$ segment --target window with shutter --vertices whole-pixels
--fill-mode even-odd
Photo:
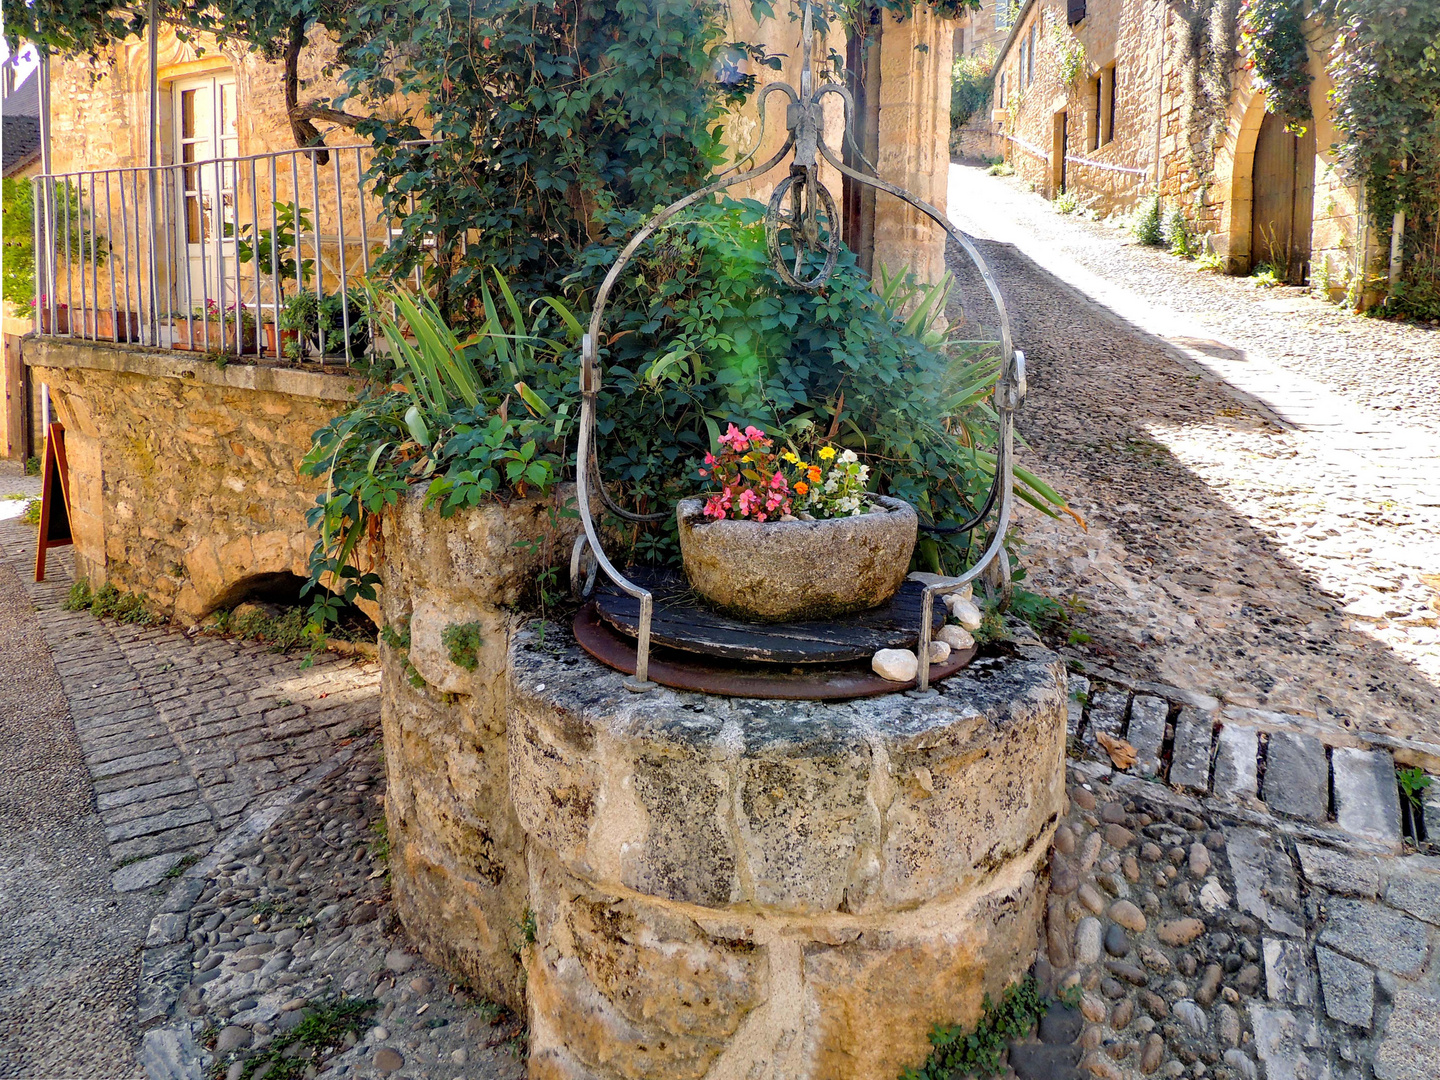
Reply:
[[[1067,9],[1067,20],[1069,25],[1073,26],[1084,20],[1086,16],[1086,0],[1068,0]]]

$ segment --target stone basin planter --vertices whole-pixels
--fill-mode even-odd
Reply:
[[[685,574],[696,591],[717,608],[734,617],[762,622],[781,622],[842,616],[878,606],[892,598],[905,580],[916,540],[919,519],[910,504],[889,497],[873,496],[872,501],[883,509],[857,516],[809,521],[780,521],[708,520],[703,513],[702,499],[682,499],[676,511]]]

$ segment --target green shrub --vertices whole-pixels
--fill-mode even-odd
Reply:
[[[1052,206],[1057,213],[1069,215],[1075,212],[1081,207],[1077,196],[1069,192],[1065,192],[1058,195],[1053,201]]]
[[[1161,203],[1158,193],[1143,201],[1136,209],[1132,217],[1130,229],[1137,242],[1145,246],[1160,247],[1165,244]]]
[[[1191,230],[1187,219],[1177,207],[1169,216],[1167,229],[1170,253],[1182,258],[1193,259],[1200,253],[1201,244]]]
[[[993,46],[987,46],[981,50],[968,56],[956,57],[952,67],[952,89],[950,110],[952,131],[962,128],[976,112],[986,109],[989,105],[993,90],[993,79],[991,73],[997,52]]]
[[[21,520],[30,526],[38,527],[40,523],[42,503],[41,499],[32,497],[27,500],[21,515]]]
[[[442,632],[441,641],[447,652],[450,661],[465,670],[472,671],[477,670],[479,650],[483,644],[478,621],[447,626]]]
[[[87,580],[82,577],[73,583],[62,606],[63,610],[74,611],[88,610],[96,616],[113,618],[122,623],[142,625],[154,625],[164,621],[163,617],[151,610],[143,594],[123,593],[108,581],[97,590],[92,591]]]
[[[982,1017],[973,1030],[955,1026],[936,1025],[928,1036],[933,1049],[924,1063],[917,1068],[905,1069],[899,1080],[954,1080],[974,1076],[998,1076],[1001,1072],[1001,1057],[1009,1041],[1024,1038],[1049,1009],[1049,1003],[1040,994],[1035,980],[1028,975],[1024,980],[1007,988],[999,1004],[993,1003],[988,994],[984,997]]]
[[[1009,163],[1003,160],[988,167],[986,171],[987,175],[994,176],[1008,176],[1013,175],[1015,170]]]

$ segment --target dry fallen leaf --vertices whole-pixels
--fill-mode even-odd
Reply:
[[[1135,763],[1137,756],[1137,751],[1132,745],[1125,741],[1111,736],[1103,732],[1096,732],[1097,740],[1110,757],[1115,768],[1122,770],[1128,769]]]

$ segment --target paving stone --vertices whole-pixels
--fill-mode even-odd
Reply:
[[[172,746],[167,748],[152,750],[90,766],[91,775],[97,779],[118,778],[125,774],[143,771],[148,767],[154,767],[179,764],[179,752]]]
[[[1070,675],[1068,679],[1067,720],[1067,733],[1071,738],[1077,735],[1083,716],[1084,700],[1088,697],[1091,683],[1084,676]]]
[[[1177,719],[1169,781],[1173,786],[1199,792],[1208,791],[1213,730],[1213,713],[1184,708]]]
[[[1088,1074],[1077,1069],[1083,1052],[1079,1045],[1066,1046],[1029,1043],[1011,1043],[1008,1060],[1015,1076],[1022,1080],[1080,1080]]]
[[[1118,739],[1123,731],[1126,710],[1128,702],[1128,694],[1114,691],[1099,691],[1090,696],[1089,719],[1084,741],[1091,749],[1098,749],[1099,745],[1096,739],[1097,732],[1103,732]]]
[[[1266,804],[1273,812],[1310,821],[1323,821],[1327,817],[1329,805],[1329,769],[1324,744],[1312,736],[1299,733],[1273,732],[1269,739],[1263,797]]]
[[[1242,910],[1258,918],[1273,931],[1294,937],[1304,937],[1304,929],[1297,920],[1300,909],[1298,880],[1288,857],[1272,836],[1257,830],[1236,828],[1226,831],[1226,849],[1236,888],[1236,902]]]
[[[1254,797],[1257,793],[1258,734],[1256,730],[1226,723],[1221,729],[1217,743],[1214,773],[1213,791],[1216,796],[1237,800]]]
[[[1298,1015],[1287,1009],[1252,1003],[1249,1009],[1256,1053],[1265,1067],[1265,1080],[1317,1080],[1325,1076],[1326,1054],[1322,1046],[1321,1034],[1313,1017],[1303,1013]]]
[[[1165,700],[1153,696],[1146,695],[1137,697],[1132,701],[1127,739],[1138,753],[1133,771],[1144,778],[1158,775],[1160,768],[1160,755],[1164,738],[1169,706]]]
[[[98,794],[96,799],[97,807],[103,814],[107,811],[137,803],[146,803],[157,798],[195,791],[197,787],[194,777],[185,773],[152,783],[105,793]]]
[[[134,858],[145,858],[166,852],[187,851],[206,846],[214,840],[217,834],[212,824],[204,823],[184,827],[157,834],[111,843],[111,856],[119,861]]]
[[[211,821],[211,811],[202,802],[146,817],[128,820],[106,828],[107,839],[113,842],[156,834],[177,828]]]
[[[1374,1072],[1378,1080],[1433,1080],[1440,1072],[1440,995],[1406,987],[1395,995],[1394,1007],[1374,1061]]]
[[[1425,964],[1429,950],[1427,928],[1423,923],[1373,903],[1335,898],[1327,906],[1327,921],[1317,941],[1354,959],[1367,962],[1399,975],[1412,978],[1419,974]]]
[[[1440,842],[1440,783],[1432,783],[1425,791],[1422,796],[1422,818],[1428,836],[1432,842]]]
[[[1366,751],[1352,748],[1336,748],[1332,755],[1334,794],[1337,821],[1341,829],[1359,838],[1397,846],[1401,839],[1398,790],[1393,759],[1389,752],[1381,750]]]
[[[1304,877],[1312,884],[1336,893],[1372,898],[1378,895],[1380,882],[1378,861],[1372,856],[1352,856],[1326,848],[1303,844],[1296,844]]]
[[[112,874],[112,887],[117,892],[130,892],[151,888],[160,883],[168,872],[186,855],[183,851],[172,851],[124,866]]]
[[[1305,943],[1266,938],[1263,945],[1268,1000],[1284,1004],[1308,1007],[1316,1003],[1316,986],[1315,973],[1311,965],[1309,948]]]
[[[1392,868],[1391,878],[1385,892],[1386,903],[1434,925],[1440,926],[1440,858],[1415,857],[1397,862]]]
[[[1370,968],[1322,946],[1316,946],[1316,957],[1320,982],[1323,993],[1326,1012],[1332,1019],[1354,1026],[1368,1029],[1373,1022],[1374,1000],[1374,975]]]

